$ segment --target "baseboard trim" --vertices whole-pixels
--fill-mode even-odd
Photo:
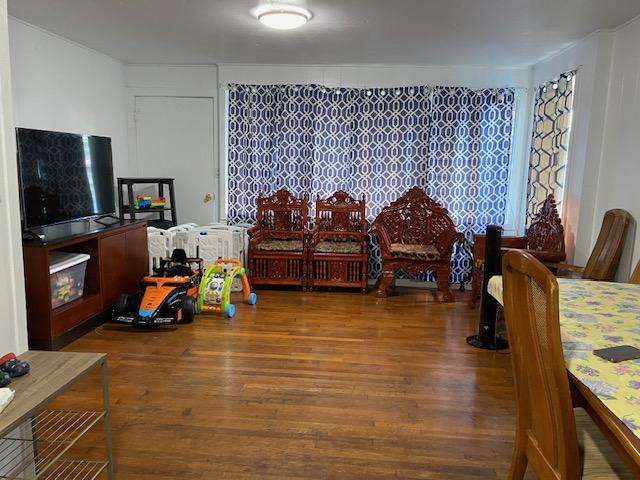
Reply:
[[[413,288],[427,290],[432,290],[437,288],[436,282],[414,280],[410,279],[395,279],[394,282],[395,286],[409,288]],[[368,284],[370,287],[375,285],[378,279],[369,279]],[[452,289],[460,289],[460,283],[452,283],[450,285]]]

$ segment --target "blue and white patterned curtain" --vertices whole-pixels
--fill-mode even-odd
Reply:
[[[542,85],[538,89],[535,100],[532,139],[529,165],[526,224],[528,227],[533,218],[539,210],[550,193],[554,195],[558,212],[562,215],[566,168],[569,150],[572,123],[574,90],[576,75],[576,71],[570,71],[562,74],[557,78]]]
[[[367,202],[367,219],[372,222],[382,208],[416,185],[424,188],[429,195],[448,209],[459,230],[469,234],[483,231],[486,223],[504,224],[515,97],[514,89],[491,89],[475,90],[447,87],[415,87],[364,89],[329,88],[316,85],[232,85],[229,92],[228,119],[229,223],[255,222],[257,193],[270,193],[284,186],[297,196],[306,191],[314,198],[316,194],[327,196],[340,188],[355,196],[365,194]],[[458,256],[453,260],[452,282],[460,282],[467,278],[471,266],[469,259]],[[369,266],[370,277],[375,278],[380,274],[378,245],[372,244]]]

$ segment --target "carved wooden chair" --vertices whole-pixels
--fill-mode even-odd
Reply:
[[[446,209],[426,195],[424,191],[418,187],[413,187],[404,195],[382,210],[373,223],[371,233],[378,238],[382,257],[382,275],[378,283],[377,295],[384,297],[390,293],[396,270],[418,273],[432,271],[436,273],[437,286],[442,300],[448,302],[454,301],[454,297],[449,287],[450,264],[453,244],[458,236],[455,226]]]
[[[322,200],[318,194],[316,201],[315,226],[310,232],[309,253],[309,289],[316,287],[350,287],[359,288],[366,294],[367,278],[367,254],[365,204],[364,194],[359,201],[343,191],[338,191],[329,197]]]
[[[248,230],[249,240],[248,256],[250,280],[253,286],[270,285],[286,285],[299,286],[306,291],[307,245],[308,223],[308,193],[304,194],[303,198],[297,198],[284,189],[280,189],[271,196],[265,197],[260,194],[257,201],[257,225]]]
[[[564,229],[558,214],[554,196],[550,194],[533,220],[525,236],[506,236],[501,239],[501,250],[502,254],[511,249],[525,250],[542,262],[561,262],[565,260],[566,256],[564,238]],[[475,307],[481,290],[484,265],[485,234],[475,234],[474,239],[472,274],[472,284],[470,306]]]
[[[609,281],[613,280],[620,260],[629,223],[632,217],[625,209],[613,209],[605,212],[601,228],[598,237],[585,267],[581,267],[564,263],[551,263],[545,262],[546,265],[562,272],[567,271],[584,279],[603,281]]]
[[[507,479],[512,480],[523,480],[528,463],[540,478],[562,480],[634,478],[631,473],[593,422],[582,408],[574,409],[561,340],[558,284],[553,274],[529,253],[513,249],[503,256],[504,308],[513,372],[516,401],[516,434],[511,466]]]

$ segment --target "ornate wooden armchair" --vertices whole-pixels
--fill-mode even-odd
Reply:
[[[514,249],[526,250],[541,262],[563,262],[566,257],[564,239],[564,229],[557,211],[555,199],[551,193],[547,198],[533,220],[525,236],[506,236],[501,239],[501,251],[504,255],[507,250]],[[484,265],[485,234],[475,234],[474,239],[471,296],[470,303],[471,307],[475,307],[481,290]]]
[[[257,225],[248,231],[249,239],[248,257],[250,280],[253,286],[268,285],[290,285],[299,286],[306,291],[307,245],[308,223],[308,194],[305,193],[302,199],[296,198],[285,189],[281,189],[268,197],[259,196],[257,202]]]
[[[364,196],[358,201],[344,191],[338,191],[326,199],[321,199],[318,194],[316,202],[315,225],[310,234],[309,249],[309,290],[317,286],[332,287],[349,287],[360,288],[365,294],[367,283],[367,249],[365,227],[366,222],[365,213],[365,200]]]
[[[396,269],[415,273],[431,271],[436,273],[437,284],[442,300],[448,302],[455,301],[449,286],[450,263],[453,244],[458,235],[455,226],[446,209],[426,195],[424,191],[418,187],[413,187],[404,195],[381,211],[373,223],[371,233],[378,238],[382,257],[382,276],[378,282],[377,296],[386,296],[390,293]]]

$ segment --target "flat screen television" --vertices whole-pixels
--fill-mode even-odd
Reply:
[[[21,194],[23,229],[29,229],[105,215],[115,212],[114,186],[112,159],[111,139],[105,137],[21,128],[16,128],[17,146]]]

